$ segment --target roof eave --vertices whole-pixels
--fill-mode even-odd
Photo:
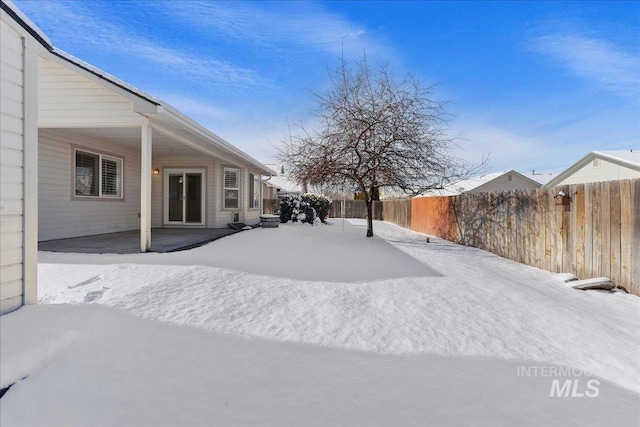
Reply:
[[[161,114],[179,123],[191,132],[208,141],[217,148],[235,158],[239,158],[243,162],[248,164],[256,171],[263,175],[276,175],[275,171],[269,168],[265,165],[239,149],[235,147],[220,137],[169,105],[164,105]]]

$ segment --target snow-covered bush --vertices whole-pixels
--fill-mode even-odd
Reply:
[[[317,195],[308,193],[304,196],[308,199],[307,200],[314,209],[318,217],[322,223],[325,223],[326,217],[328,216],[332,203],[331,199],[323,195]]]
[[[280,220],[283,224],[289,221],[298,222],[298,221],[313,224],[318,217],[324,223],[327,215],[331,206],[331,200],[325,196],[321,195],[307,194],[302,195],[290,195],[284,196],[280,203]]]
[[[283,224],[289,221],[296,222],[306,222],[313,224],[316,216],[315,211],[310,205],[305,196],[299,195],[287,195],[280,201],[280,220]]]

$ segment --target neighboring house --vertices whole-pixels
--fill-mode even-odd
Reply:
[[[559,185],[574,184],[640,178],[640,150],[623,150],[619,151],[593,151],[568,168],[546,184],[545,187],[551,187]]]
[[[37,153],[38,149],[37,108],[37,56],[47,52],[51,47],[50,41],[32,22],[17,9],[2,2],[0,12],[0,160],[0,315],[12,311],[25,304],[32,304],[37,302],[37,190]]]
[[[513,170],[508,170],[479,176],[459,181],[443,186],[442,188],[429,190],[420,197],[447,196],[452,196],[464,194],[472,194],[497,191],[507,191],[521,189],[533,189],[543,186],[540,182],[528,177]]]
[[[275,172],[272,176],[264,180],[265,188],[269,188],[268,192],[272,195],[276,195],[273,198],[281,197],[288,194],[301,194],[304,192],[302,186],[298,184],[287,176],[283,165],[268,164],[267,166]]]
[[[44,34],[12,3],[2,0],[2,184],[2,313],[13,310],[26,302],[36,302],[35,279],[38,241],[75,237],[140,229],[140,247],[142,252],[152,249],[152,227],[205,228],[226,227],[229,222],[259,223],[262,200],[262,175],[271,175],[275,172],[230,144],[167,104],[53,47]]]

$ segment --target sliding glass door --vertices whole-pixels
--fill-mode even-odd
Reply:
[[[204,170],[198,169],[166,169],[164,173],[164,196],[165,200],[164,209],[164,221],[165,225],[203,225],[205,213],[205,174]]]

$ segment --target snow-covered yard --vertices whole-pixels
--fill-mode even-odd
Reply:
[[[622,293],[581,292],[564,286],[552,273],[514,263],[482,251],[433,238],[381,222],[375,223],[376,238],[364,238],[364,221],[352,220],[344,226],[336,219],[329,226],[288,225],[273,229],[257,229],[230,236],[193,250],[166,254],[106,255],[40,253],[39,304],[2,317],[0,388],[17,382],[0,401],[0,424],[7,425],[438,425],[638,425],[640,417],[640,298]],[[573,390],[565,397],[549,397],[568,379]],[[558,374],[557,366],[573,368]]]

